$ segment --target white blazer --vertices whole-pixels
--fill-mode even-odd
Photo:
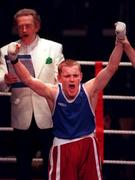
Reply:
[[[11,99],[11,125],[13,128],[22,129],[28,129],[31,123],[32,118],[32,114],[34,113],[35,119],[38,127],[42,129],[50,128],[53,126],[51,113],[47,103],[46,99],[38,95],[29,88],[25,87],[21,88],[12,88],[11,91],[12,92]],[[37,37],[36,41],[31,45],[27,47],[23,46],[20,50],[19,54],[26,54],[27,52],[28,51],[32,58],[34,68],[35,72],[35,77],[43,81],[43,82],[50,83],[54,84],[56,82],[57,68],[58,65],[64,58],[62,51],[62,45],[58,43],[52,41]],[[1,54],[0,73],[0,90],[2,91],[7,90],[7,86],[4,82],[4,76],[7,71],[7,69],[4,57],[7,55],[7,49],[8,45],[7,45],[1,48]],[[48,58],[52,58],[52,62],[47,62]]]

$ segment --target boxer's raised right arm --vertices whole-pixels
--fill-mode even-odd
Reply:
[[[17,52],[19,52],[15,49],[19,47],[15,47],[16,46],[14,43],[14,47],[10,47],[8,49],[8,56],[16,72],[16,73],[24,84],[30,88],[34,91],[39,95],[45,97],[48,103],[51,110],[52,110],[53,106],[54,98],[54,88],[53,88],[47,84],[44,83],[38,79],[34,78],[27,69],[17,58]]]

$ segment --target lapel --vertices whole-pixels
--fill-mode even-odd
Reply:
[[[38,78],[40,74],[41,70],[42,72],[42,67],[43,69],[45,62],[46,64],[46,59],[48,58],[49,54],[49,49],[47,45],[43,43],[44,44],[39,44],[38,47],[37,51],[36,49],[35,62],[36,60],[35,67],[35,77]]]

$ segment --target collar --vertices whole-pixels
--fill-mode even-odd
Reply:
[[[20,39],[19,42],[21,45],[21,49],[19,50],[27,54],[31,52],[37,45],[40,38],[38,35],[37,35],[35,39],[30,45],[25,45]]]

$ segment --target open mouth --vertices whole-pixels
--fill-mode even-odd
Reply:
[[[30,35],[26,34],[21,35],[24,37],[28,37]]]
[[[70,89],[74,89],[75,87],[75,85],[74,84],[70,84],[69,87]]]

